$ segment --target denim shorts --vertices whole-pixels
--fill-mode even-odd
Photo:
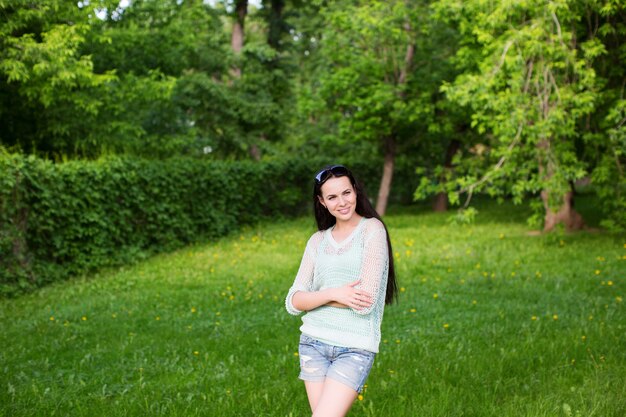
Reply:
[[[316,382],[323,382],[327,377],[346,385],[360,393],[372,367],[376,353],[360,349],[340,347],[327,344],[305,335],[300,336],[299,353],[301,372],[299,378],[305,381]]]

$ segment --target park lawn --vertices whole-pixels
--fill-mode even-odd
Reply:
[[[354,405],[350,416],[626,416],[626,236],[598,232],[530,236],[523,215],[506,206],[485,206],[474,225],[454,226],[448,223],[449,214],[434,214],[418,208],[399,208],[387,216],[401,291],[398,303],[387,308],[383,325],[383,341],[363,396]],[[300,319],[286,314],[283,300],[296,272],[304,246],[315,225],[311,218],[256,225],[216,242],[190,247],[133,265],[50,286],[20,298],[0,300],[0,416],[304,416],[309,412],[302,382],[298,380],[297,342]]]

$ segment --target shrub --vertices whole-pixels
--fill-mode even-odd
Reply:
[[[0,281],[2,293],[8,294],[98,268],[126,263],[155,252],[174,249],[189,243],[221,236],[244,224],[252,223],[264,217],[297,215],[306,211],[312,174],[318,166],[311,162],[288,160],[261,163],[243,162],[210,162],[194,159],[173,159],[161,161],[112,158],[89,162],[78,161],[56,164],[30,156],[0,155]]]

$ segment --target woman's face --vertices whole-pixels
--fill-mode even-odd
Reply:
[[[318,199],[338,221],[347,221],[351,219],[355,212],[356,208],[356,193],[348,176],[329,178],[321,187],[321,197],[318,196]]]

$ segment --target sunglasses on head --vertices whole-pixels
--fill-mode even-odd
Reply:
[[[333,165],[323,169],[315,175],[315,180],[318,185],[324,182],[332,175],[339,176],[343,176],[348,174],[348,170],[342,165]]]

